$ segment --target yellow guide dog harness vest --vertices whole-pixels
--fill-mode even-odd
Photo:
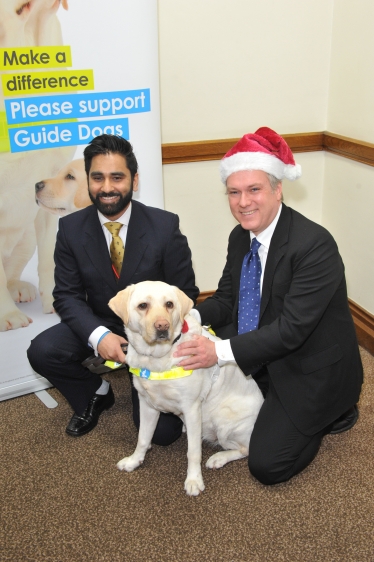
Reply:
[[[181,367],[174,367],[168,371],[160,372],[151,371],[147,369],[143,368],[135,368],[129,367],[129,372],[138,377],[150,380],[167,380],[181,378],[189,376],[193,373],[193,370],[185,370]],[[189,328],[185,320],[182,327],[181,333],[187,333]],[[216,335],[209,325],[206,329],[213,335]],[[180,335],[174,340],[173,344],[182,336]]]

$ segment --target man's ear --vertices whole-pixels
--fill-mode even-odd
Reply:
[[[180,303],[181,307],[181,321],[183,322],[184,318],[189,312],[193,307],[194,303],[193,302],[184,292],[177,288],[176,288],[178,299]]]
[[[139,176],[137,172],[134,176],[133,181],[133,191],[138,191],[139,180]]]
[[[117,293],[117,295],[110,300],[108,304],[111,309],[122,319],[125,325],[127,325],[129,320],[129,300],[134,290],[135,286],[134,284],[127,287],[127,288]]]

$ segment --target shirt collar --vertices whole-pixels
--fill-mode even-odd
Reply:
[[[114,221],[111,221],[106,217],[98,210],[98,215],[101,225],[104,225],[105,223],[112,222],[117,222],[121,223],[126,226],[128,226],[130,219],[132,207],[131,201],[128,207],[124,213],[119,218]]]
[[[266,229],[256,236],[251,230],[250,234],[251,242],[255,237],[261,245],[268,249],[269,249],[271,240],[272,237],[281,213],[282,208],[282,204],[281,204],[275,217],[268,227]]]

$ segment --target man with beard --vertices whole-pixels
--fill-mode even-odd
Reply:
[[[118,292],[130,284],[146,280],[161,281],[177,286],[195,301],[198,295],[187,239],[181,234],[177,215],[132,201],[132,193],[138,189],[138,165],[130,143],[122,138],[112,135],[102,135],[92,140],[84,152],[85,169],[87,174],[89,195],[93,205],[60,219],[55,250],[55,272],[54,307],[61,319],[61,323],[39,334],[31,343],[27,353],[32,368],[52,383],[66,397],[75,412],[66,429],[68,435],[76,437],[86,434],[96,426],[101,413],[114,405],[114,396],[110,384],[82,364],[94,352],[105,360],[123,363],[127,360],[122,347],[126,342],[122,321],[108,307],[109,300]],[[166,445],[178,438],[182,430],[181,420],[172,414],[161,414],[153,441],[158,444]],[[136,390],[132,386],[133,416],[135,424],[139,427],[139,404]],[[113,243],[119,248],[119,258],[113,254]]]

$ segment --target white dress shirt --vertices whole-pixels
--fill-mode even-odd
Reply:
[[[119,222],[123,224],[119,232],[119,235],[122,240],[125,248],[128,226],[130,220],[132,205],[131,201],[128,207],[121,217],[120,217],[114,221],[111,221],[107,218],[98,210],[98,215],[107,244],[109,255],[110,253],[110,247],[112,239],[112,236],[108,229],[104,225],[105,223],[114,222]],[[99,342],[102,336],[109,331],[105,326],[100,326],[91,333],[88,341],[89,345],[94,349],[96,355],[98,355],[97,348]]]

